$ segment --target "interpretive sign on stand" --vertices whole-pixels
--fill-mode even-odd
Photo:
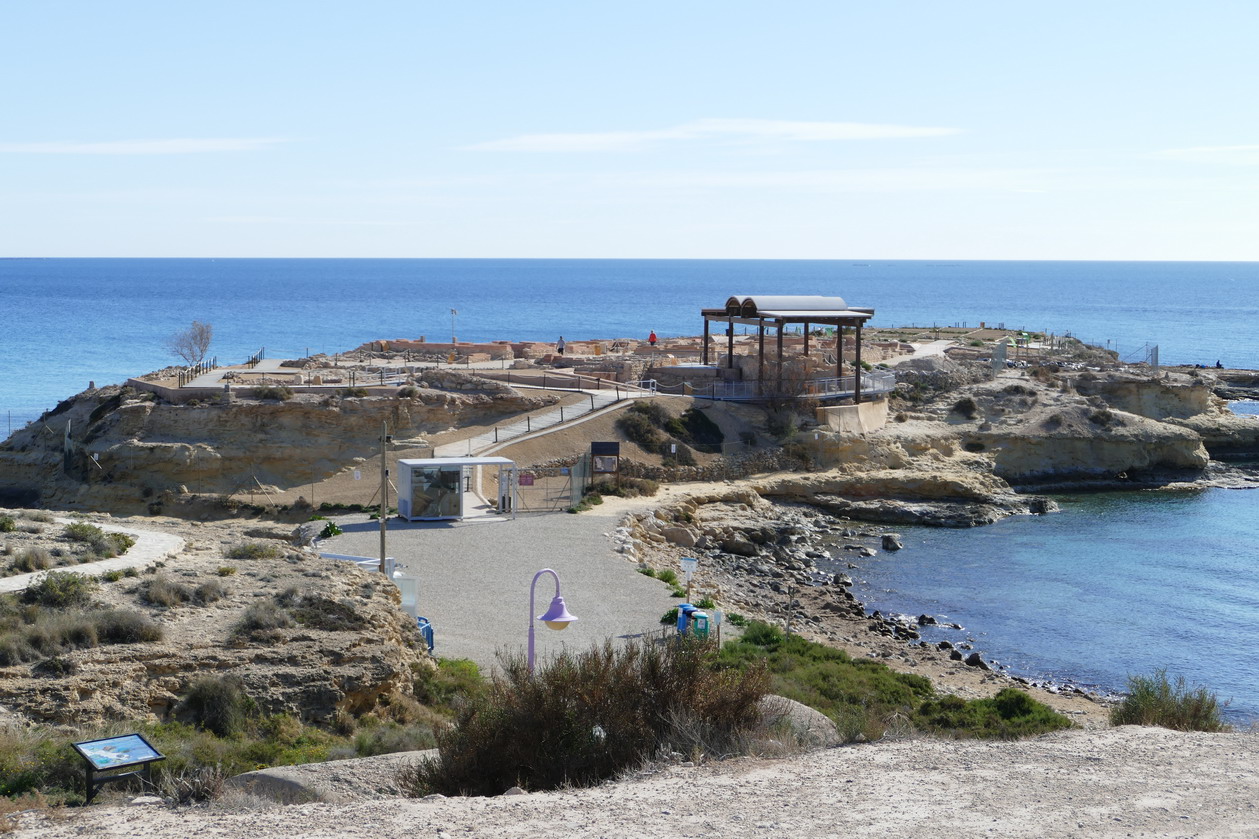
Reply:
[[[690,601],[691,586],[692,578],[697,570],[698,562],[698,558],[680,558],[680,564],[684,575],[687,588],[687,600]]]
[[[86,803],[90,803],[102,785],[143,774],[146,781],[151,783],[151,763],[166,759],[140,734],[135,733],[120,736],[81,742],[71,744],[86,763]],[[138,767],[132,771],[98,777],[96,773],[129,768]]]

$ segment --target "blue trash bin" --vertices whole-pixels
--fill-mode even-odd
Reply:
[[[430,653],[434,650],[434,637],[432,625],[428,619],[424,617],[417,617],[417,626],[425,642]]]

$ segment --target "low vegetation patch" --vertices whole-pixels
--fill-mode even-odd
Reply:
[[[81,522],[77,522],[66,526],[62,534],[68,540],[85,544],[89,552],[97,558],[111,558],[122,555],[135,544],[135,537],[119,532],[106,532],[97,526]]]
[[[245,542],[229,548],[225,555],[230,559],[262,559],[279,558],[284,554],[279,546],[255,542]]]
[[[671,644],[631,643],[615,646],[610,642],[581,653],[563,653],[530,673],[522,656],[504,658],[501,675],[459,713],[453,726],[437,734],[440,758],[403,769],[398,782],[409,795],[447,794],[497,795],[517,784],[531,791],[593,785],[613,777],[664,752],[676,751],[696,759],[708,754],[740,753],[747,735],[762,724],[759,703],[767,688],[764,666],[722,667],[713,645],[688,638]]]
[[[993,737],[1004,738],[1030,736],[1070,726],[1070,721],[1019,691],[1010,688],[992,699],[966,701],[952,696],[938,697],[928,679],[917,675],[897,673],[881,663],[866,659],[855,659],[842,651],[809,641],[759,621],[749,621],[741,639],[724,645],[721,659],[736,666],[763,661],[769,670],[771,691],[816,708],[834,720],[844,740],[881,738],[890,729],[918,729],[956,737]]]
[[[1165,670],[1159,669],[1151,676],[1130,676],[1128,680],[1129,695],[1111,711],[1110,720],[1113,725],[1132,725],[1155,726],[1184,731],[1220,732],[1230,729],[1220,718],[1221,706],[1215,694],[1202,687],[1190,688],[1182,676],[1172,681]]]
[[[280,630],[292,627],[294,623],[292,616],[273,599],[256,602],[247,607],[242,616],[234,626],[232,632],[233,636],[257,641],[278,639],[281,635]]]
[[[0,596],[0,666],[8,666],[46,659],[55,659],[64,653],[105,644],[156,641],[162,638],[161,629],[143,614],[123,610],[83,608],[83,603],[67,606],[55,605],[49,606],[36,602],[21,603],[14,595]],[[41,671],[46,675],[54,675],[60,665],[51,665]]]
[[[602,480],[593,484],[588,492],[602,496],[609,496],[629,498],[654,496],[658,493],[660,485],[656,480],[623,476],[617,479]]]
[[[423,678],[446,707],[429,709],[411,701],[399,701],[357,719],[341,719],[339,732],[307,724],[286,714],[264,715],[238,678],[205,675],[187,684],[176,711],[177,722],[120,722],[92,728],[0,727],[0,833],[4,832],[4,814],[14,808],[83,803],[83,763],[69,743],[135,731],[142,733],[167,759],[152,766],[157,792],[175,803],[187,804],[217,797],[226,777],[263,767],[307,763],[431,747],[435,744],[434,728],[453,705],[462,705],[464,694],[479,689],[481,681],[474,664],[444,661],[434,676]],[[45,675],[67,675],[72,662],[48,658]],[[139,784],[108,787],[102,795],[133,795]]]
[[[22,592],[21,598],[24,603],[54,608],[80,607],[88,605],[100,584],[95,578],[74,572],[53,570],[40,575]]]
[[[287,401],[291,400],[293,396],[293,391],[287,386],[280,385],[278,386],[261,386],[255,389],[254,394],[255,398],[260,400]]]
[[[661,404],[651,400],[639,400],[617,420],[617,426],[625,436],[645,451],[661,455],[668,464],[687,466],[696,465],[693,449],[717,453],[721,452],[724,436],[717,425],[702,412],[692,407],[679,416],[674,418]]]

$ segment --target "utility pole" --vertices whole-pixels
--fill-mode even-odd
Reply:
[[[388,502],[387,498],[388,490],[388,447],[389,437],[387,429],[387,422],[382,422],[381,449],[381,473],[380,504],[378,517],[380,525],[380,549],[379,570],[382,574],[386,573],[386,539]]]

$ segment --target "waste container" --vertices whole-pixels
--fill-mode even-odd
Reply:
[[[709,632],[709,619],[707,613],[690,603],[681,603],[678,607],[678,614],[676,627],[679,635],[693,634],[696,638],[707,639]]]
[[[434,650],[434,637],[432,625],[426,617],[417,617],[417,626],[425,642],[430,653]]]

